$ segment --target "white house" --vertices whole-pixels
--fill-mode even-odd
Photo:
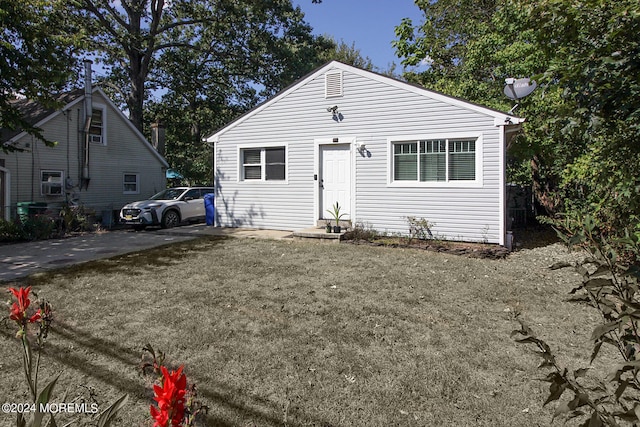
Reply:
[[[337,201],[346,213],[345,219],[366,224],[380,231],[408,233],[408,217],[424,218],[432,224],[431,232],[442,240],[485,241],[502,245],[506,244],[505,148],[510,137],[519,130],[523,119],[334,61],[320,68],[209,137],[215,151],[216,225],[236,227],[242,226],[272,229],[297,230],[315,226],[319,220],[332,218],[326,211]]]
[[[127,203],[153,195],[166,187],[165,171],[168,167],[166,160],[141,134],[99,87],[88,90],[79,89],[63,95],[64,106],[58,110],[48,110],[34,102],[24,99],[15,101],[16,107],[21,111],[28,122],[42,129],[44,137],[58,144],[54,147],[49,147],[34,137],[24,132],[0,129],[0,144],[8,144],[23,151],[17,152],[0,152],[0,217],[8,220],[15,216],[17,203],[26,202],[46,203],[49,208],[61,207],[65,203],[73,202],[95,210],[99,216],[102,212],[118,210]]]

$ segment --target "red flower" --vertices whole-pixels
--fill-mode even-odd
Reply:
[[[17,298],[17,303],[13,302],[11,310],[10,319],[24,324],[25,318],[29,323],[33,323],[39,321],[41,317],[41,311],[39,310],[32,316],[28,318],[26,312],[31,302],[29,298],[29,294],[31,290],[31,286],[24,288],[22,287],[18,290],[9,287],[9,291]]]
[[[161,369],[163,376],[161,385],[154,385],[154,399],[157,403],[157,408],[151,404],[150,411],[151,415],[155,421],[153,427],[181,427],[184,416],[185,408],[186,376],[182,373],[183,365],[176,371],[169,372],[163,365]]]

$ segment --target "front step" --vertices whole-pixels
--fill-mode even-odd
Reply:
[[[340,233],[327,233],[324,225],[321,227],[312,227],[305,229],[293,232],[294,239],[299,240],[313,239],[325,242],[338,243],[344,239],[344,235],[347,231],[344,227]]]

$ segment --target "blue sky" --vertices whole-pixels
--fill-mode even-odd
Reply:
[[[343,41],[350,46],[354,42],[356,48],[360,50],[362,56],[370,58],[374,66],[383,71],[388,70],[391,63],[395,62],[398,67],[395,72],[401,71],[402,67],[391,43],[395,38],[394,30],[404,17],[412,18],[414,25],[422,22],[424,16],[419,8],[414,4],[413,0],[324,0],[319,4],[315,4],[310,0],[293,0],[294,5],[300,6],[305,15],[305,21],[313,27],[313,34],[320,35],[331,35],[337,42]]]

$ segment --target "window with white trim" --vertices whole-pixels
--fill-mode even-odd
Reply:
[[[476,181],[476,145],[477,139],[431,139],[425,140],[392,142],[393,166],[393,181],[434,182],[441,182]]]
[[[63,196],[63,189],[64,175],[63,171],[59,170],[41,170],[41,195],[46,196]]]
[[[123,176],[123,194],[140,194],[139,187],[139,174],[135,173],[124,173]]]
[[[285,147],[265,147],[263,148],[249,148],[241,150],[242,174],[242,180],[286,180],[286,158]]]
[[[106,145],[106,107],[100,104],[94,104],[92,111],[91,122],[89,130],[89,141],[95,143]]]

